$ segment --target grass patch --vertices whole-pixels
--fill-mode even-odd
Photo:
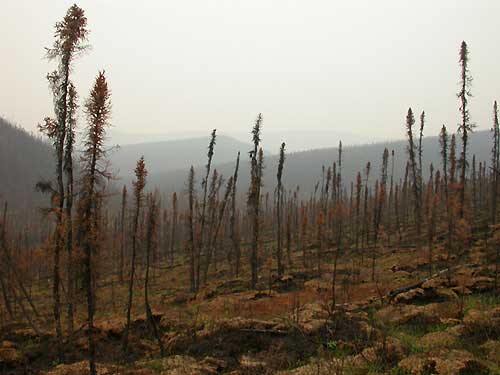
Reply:
[[[159,359],[155,359],[147,362],[143,362],[142,365],[143,367],[153,371],[157,373],[161,373],[164,369],[164,368],[162,360]]]
[[[476,294],[470,295],[465,297],[464,305],[465,311],[472,310],[472,309],[481,310],[489,309],[500,306],[500,295],[496,295],[493,291],[489,293]]]
[[[388,330],[389,335],[399,340],[410,352],[410,354],[424,353],[426,350],[425,348],[418,344],[418,340],[425,335],[429,333],[437,332],[441,332],[447,329],[449,326],[445,324],[425,325],[415,325],[410,325],[390,326]]]

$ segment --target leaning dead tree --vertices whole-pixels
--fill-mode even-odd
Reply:
[[[204,179],[202,180],[203,198],[202,198],[200,234],[199,246],[197,246],[196,261],[196,267],[195,290],[198,290],[200,286],[201,256],[204,250],[206,250],[206,235],[205,230],[207,222],[207,204],[208,184],[210,175],[211,167],[216,141],[216,129],[213,129],[210,140],[207,154],[208,160],[206,166],[206,171]]]

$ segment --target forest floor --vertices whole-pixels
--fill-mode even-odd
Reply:
[[[123,359],[121,340],[125,320],[126,284],[119,282],[116,276],[101,277],[99,281],[96,324],[98,374],[105,374],[297,374],[500,374],[500,297],[494,293],[494,266],[487,266],[483,244],[479,239],[461,260],[456,259],[449,272],[437,273],[448,266],[440,246],[434,248],[433,269],[431,273],[426,249],[391,247],[377,249],[374,282],[372,278],[371,250],[366,251],[362,260],[359,254],[348,251],[339,258],[336,282],[336,307],[332,308],[333,249],[326,250],[320,276],[314,263],[304,268],[302,252],[293,252],[287,274],[279,279],[273,274],[274,264],[267,262],[261,269],[258,291],[251,290],[247,270],[238,278],[232,278],[228,269],[222,266],[210,273],[208,282],[196,295],[188,292],[188,272],[186,264],[165,265],[154,271],[150,288],[151,302],[167,353],[161,358],[158,346],[145,321],[142,270],[137,273],[129,354]],[[64,364],[57,361],[54,332],[42,329],[41,338],[24,323],[6,323],[0,326],[0,374],[29,374],[64,375],[89,373],[86,359],[85,310],[83,302],[77,310],[77,323],[73,343],[67,343]],[[51,291],[47,284],[32,289],[35,302],[48,322],[51,310]],[[317,249],[312,246],[306,259],[314,260]],[[431,274],[435,276],[423,282]]]

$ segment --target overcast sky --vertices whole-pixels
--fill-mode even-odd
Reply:
[[[425,108],[428,120],[426,135],[435,135],[443,122],[455,130],[458,120],[459,43],[464,39],[469,43],[473,79],[471,116],[481,130],[491,126],[493,100],[500,98],[500,35],[498,28],[500,0],[392,0],[340,1],[244,0],[156,0],[86,0],[76,3],[87,12],[92,50],[76,62],[75,80],[81,97],[86,97],[97,71],[105,68],[112,91],[114,132],[173,137],[207,134],[214,126],[219,132],[245,138],[257,114],[264,114],[264,145],[267,136],[294,139],[294,149],[337,144],[339,136],[346,139],[345,143],[364,142],[384,138],[403,138],[405,113],[410,105],[418,113]],[[1,54],[0,83],[0,115],[30,130],[47,115],[52,115],[52,102],[44,75],[56,66],[44,59],[44,49],[53,43],[53,25],[62,18],[72,2],[59,0],[2,0],[0,6],[0,40]]]

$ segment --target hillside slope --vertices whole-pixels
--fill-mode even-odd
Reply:
[[[42,178],[49,178],[53,173],[54,167],[52,151],[50,145],[19,127],[14,125],[0,117],[0,202],[8,201],[9,207],[13,210],[25,210],[34,206],[38,206],[45,202],[47,198],[35,191],[35,184]]]

